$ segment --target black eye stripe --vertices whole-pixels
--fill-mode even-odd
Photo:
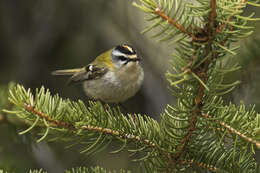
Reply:
[[[121,61],[123,61],[125,66],[127,64],[130,62],[135,62],[140,61],[140,58],[135,58],[133,59],[122,56],[118,56],[117,58]]]
[[[118,59],[122,61],[128,61],[129,58],[127,58],[123,56],[118,56]]]

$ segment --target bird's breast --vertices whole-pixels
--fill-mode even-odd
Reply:
[[[135,95],[136,93],[140,88],[141,87],[144,76],[143,70],[139,64],[135,62],[134,62],[121,69],[120,69],[116,71],[109,71],[102,77],[98,79],[94,80],[86,81],[84,84],[84,88],[87,95],[96,99],[99,99],[105,102],[113,102],[115,103],[122,102]]]

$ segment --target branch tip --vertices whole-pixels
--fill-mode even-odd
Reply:
[[[230,132],[235,134],[239,136],[245,140],[249,142],[254,144],[257,148],[260,148],[260,141],[257,141],[253,139],[252,138],[247,136],[234,128],[224,122],[223,122],[219,120],[213,120],[222,126],[223,127],[229,130]],[[207,114],[202,114],[203,117],[207,119],[211,118],[211,116]]]

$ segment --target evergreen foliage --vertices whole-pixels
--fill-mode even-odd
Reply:
[[[103,168],[96,166],[98,167],[93,167],[89,168],[85,167],[72,168],[71,170],[66,170],[65,173],[130,173],[130,171],[126,171],[121,169],[121,170],[117,172],[118,171],[108,171]],[[48,172],[41,170],[43,169],[38,169],[40,170],[29,170],[28,173],[46,173]],[[0,173],[9,173],[7,172],[2,171],[4,170],[0,170]]]
[[[46,172],[41,169],[39,170],[30,170],[29,173],[48,173]]]
[[[260,171],[259,164],[254,160],[255,149],[260,147],[260,115],[254,111],[254,106],[247,109],[243,103],[237,106],[231,103],[225,104],[221,96],[232,91],[240,82],[236,81],[229,83],[224,83],[225,76],[239,69],[238,65],[231,62],[238,48],[236,42],[252,33],[252,27],[247,25],[248,21],[260,20],[254,17],[254,12],[248,16],[243,16],[243,9],[248,5],[260,6],[257,1],[235,0],[198,0],[194,1],[184,0],[140,0],[133,4],[148,14],[147,20],[151,23],[144,32],[156,29],[157,33],[153,36],[160,41],[166,41],[170,44],[175,43],[177,47],[171,60],[172,68],[167,72],[166,76],[169,82],[171,92],[178,100],[176,105],[168,105],[162,115],[159,123],[148,116],[142,115],[125,115],[120,111],[119,107],[113,108],[108,105],[103,105],[99,102],[91,102],[88,107],[80,100],[76,102],[61,98],[57,95],[52,96],[49,90],[44,88],[37,89],[33,95],[30,88],[26,90],[22,85],[17,85],[9,91],[9,101],[16,106],[11,109],[4,109],[5,113],[16,115],[30,125],[28,129],[20,132],[20,134],[35,132],[40,136],[37,140],[64,141],[71,145],[81,144],[80,153],[93,154],[102,150],[115,140],[120,141],[122,145],[113,153],[117,153],[125,149],[138,156],[132,159],[141,163],[144,172],[232,172],[236,173],[241,172],[254,173]],[[66,172],[106,172],[103,168],[78,168]]]
[[[73,168],[72,170],[68,170],[64,173],[116,173],[116,171],[108,171],[103,168],[96,166],[98,167],[89,168],[83,167],[75,168],[75,169]],[[131,173],[128,171],[121,170],[119,171],[117,172],[119,173]]]

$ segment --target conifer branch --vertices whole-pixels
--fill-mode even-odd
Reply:
[[[45,125],[47,129],[40,140],[44,139],[51,130],[59,139],[61,134],[79,134],[86,139],[92,137],[84,151],[91,153],[105,147],[105,142],[116,138],[125,142],[120,151],[130,142],[136,144],[135,151],[142,151],[146,156],[141,158],[147,169],[168,173],[191,167],[196,167],[206,169],[211,172],[240,171],[254,172],[258,166],[253,156],[254,145],[260,148],[260,142],[249,136],[251,132],[258,134],[260,118],[254,111],[245,111],[243,103],[239,110],[233,105],[225,106],[219,94],[226,93],[236,86],[238,82],[226,84],[223,81],[226,73],[237,70],[237,65],[230,68],[219,59],[229,53],[233,54],[237,47],[232,47],[232,42],[250,34],[247,30],[251,28],[245,24],[253,15],[248,17],[240,16],[246,4],[246,0],[231,1],[227,0],[220,1],[214,0],[207,1],[201,0],[198,4],[183,0],[139,0],[141,4],[134,4],[151,16],[149,20],[154,22],[151,26],[147,27],[146,32],[156,27],[160,28],[155,37],[163,36],[162,41],[170,40],[177,37],[174,41],[179,43],[175,50],[173,67],[174,73],[169,73],[168,79],[175,88],[171,92],[179,99],[175,108],[168,105],[161,117],[160,123],[146,116],[133,115],[137,117],[136,122],[122,114],[119,109],[104,108],[101,104],[96,102],[87,108],[82,101],[74,102],[68,100],[64,101],[57,95],[53,97],[43,88],[34,95],[29,91],[18,85],[10,94],[9,100],[17,106],[13,111],[8,111],[31,123],[31,127],[23,132],[25,133],[31,130],[37,125]],[[242,125],[240,128],[235,125]],[[228,145],[231,141],[232,146]],[[191,30],[188,28],[196,28]]]
[[[182,73],[178,75],[169,74],[175,78],[179,78],[179,76],[184,76],[183,79],[177,80],[183,82],[192,78],[186,76],[190,74],[194,74],[196,79],[199,81],[197,89],[194,93],[195,96],[192,108],[184,104],[185,100],[182,102],[184,106],[191,110],[190,118],[181,120],[180,121],[185,121],[189,124],[187,129],[183,130],[184,136],[179,136],[178,128],[182,128],[182,126],[175,126],[177,130],[170,134],[171,138],[176,135],[182,138],[176,146],[176,153],[168,155],[169,165],[166,172],[170,172],[180,163],[180,159],[186,152],[186,148],[189,144],[193,135],[193,132],[198,129],[197,124],[199,115],[201,117],[204,100],[204,96],[207,96],[207,90],[214,90],[215,86],[207,87],[208,79],[212,80],[211,75],[209,72],[209,68],[210,64],[215,64],[217,58],[223,56],[227,53],[234,52],[229,47],[230,43],[229,39],[238,36],[234,34],[232,24],[229,28],[230,33],[228,32],[222,35],[218,34],[219,27],[224,27],[218,25],[222,19],[221,17],[227,15],[224,8],[219,11],[217,16],[217,0],[211,0],[209,5],[210,9],[208,14],[204,19],[209,21],[195,34],[194,34],[185,29],[185,17],[183,17],[182,24],[175,22],[177,21],[170,16],[170,12],[167,12],[167,4],[162,8],[156,6],[152,1],[151,9],[158,16],[169,23],[168,25],[172,25],[181,32],[176,32],[177,34],[181,33],[192,38],[192,41],[187,39],[181,43],[182,48],[176,51],[181,55],[179,56],[175,56],[175,61],[180,62],[179,64],[173,64],[177,68],[176,73],[180,68]],[[185,92],[178,87],[179,83],[173,82],[172,84],[183,93],[182,94],[176,93],[176,96],[181,98]],[[180,6],[176,5],[176,8],[181,8]],[[147,3],[148,8],[151,5]],[[192,25],[192,22],[186,22]],[[166,30],[171,27],[165,27]],[[235,83],[230,85],[234,87]],[[158,23],[152,26],[157,26],[159,22]],[[163,22],[161,22],[163,26],[165,26]],[[199,46],[195,46],[198,42]],[[193,51],[189,50],[193,47]],[[224,85],[227,89],[228,85]],[[180,109],[180,112],[185,110]],[[176,118],[172,117],[173,121]],[[246,34],[240,36],[248,35],[246,32]],[[201,40],[197,39],[198,36]],[[152,28],[151,26],[148,30]],[[157,35],[160,35],[162,32]],[[242,8],[242,6],[238,8]]]
[[[170,160],[172,159],[169,154],[165,151],[163,151],[157,147],[154,143],[146,139],[142,139],[138,136],[137,136],[130,134],[120,134],[120,132],[112,129],[95,126],[89,125],[83,125],[79,127],[76,127],[72,124],[58,120],[53,120],[49,118],[50,116],[38,110],[32,106],[26,103],[24,103],[24,107],[27,111],[36,115],[41,118],[46,120],[52,127],[61,127],[68,130],[84,130],[101,133],[118,137],[122,139],[126,139],[134,141],[145,144],[150,147],[157,150],[159,152],[165,157],[169,159],[171,163],[172,162],[174,162]],[[217,168],[213,166],[201,162],[197,163],[197,161],[195,165],[201,168],[209,170],[209,171],[216,172]],[[179,163],[186,165],[188,164],[191,165],[195,162],[191,160],[183,160]],[[171,172],[173,170],[169,168],[167,172]]]
[[[45,100],[47,105],[49,99],[56,104],[60,105],[64,105],[64,101],[63,104],[57,100],[60,100],[57,95],[54,102],[52,96],[50,96],[48,90],[45,94],[43,87],[40,91],[36,89],[35,96],[31,95],[30,90],[26,91],[21,85],[17,85],[12,92],[10,89],[10,94],[9,99],[13,104],[19,107],[14,107],[14,111],[10,110],[5,110],[6,113],[12,113],[17,114],[19,111],[19,116],[22,117],[30,122],[34,122],[30,127],[30,128],[24,131],[23,134],[27,132],[32,130],[36,125],[40,127],[43,122],[46,125],[47,129],[54,130],[56,126],[58,131],[63,131],[67,133],[66,131],[73,132],[69,134],[82,132],[87,131],[85,134],[97,133],[106,135],[110,135],[116,138],[119,138],[123,140],[128,140],[129,142],[133,142],[138,143],[143,146],[146,145],[146,147],[149,151],[156,152],[155,156],[163,160],[167,160],[167,164],[172,164],[176,161],[173,160],[172,153],[165,148],[160,145],[158,145],[158,141],[155,140],[155,142],[140,136],[129,133],[125,133],[114,129],[105,127],[106,126],[91,125],[91,123],[85,123],[85,121],[80,122],[80,124],[76,123],[75,125],[74,121],[66,121],[66,117],[79,117],[73,113],[61,116],[64,118],[58,118],[56,114],[60,114],[52,109],[58,110],[60,109],[59,106],[51,109],[41,108],[42,110],[37,108],[40,104],[42,108],[43,106],[41,100]],[[199,164],[192,164],[192,165],[203,169],[212,170],[213,172],[213,167],[208,164],[204,164],[201,160],[200,162],[193,162]],[[181,159],[183,160],[177,164],[187,165],[191,165],[189,161],[185,161],[185,159]],[[39,139],[44,139],[48,133],[52,132],[46,130],[44,135]],[[167,172],[172,172],[173,167],[167,167]],[[86,115],[83,115],[88,117],[93,116],[90,114]],[[80,107],[82,112],[86,108]],[[49,112],[49,114],[43,112],[43,110]],[[138,127],[139,131],[142,127]],[[70,104],[66,103],[67,107]],[[91,108],[88,109],[91,110]],[[73,116],[70,115],[73,114]]]
[[[203,105],[203,100],[204,92],[205,88],[204,88],[203,84],[200,83],[198,88],[197,95],[194,101],[194,105],[195,109],[192,112],[192,114],[190,122],[190,126],[187,131],[187,135],[186,136],[177,147],[178,152],[175,157],[175,160],[178,160],[183,153],[187,144],[189,143],[191,137],[193,132],[196,128],[197,118],[201,114],[201,110]],[[209,39],[208,44],[206,48],[206,57],[210,53],[212,44],[214,39],[214,35],[212,31],[214,26],[214,23],[216,15],[216,0],[211,0],[211,4],[210,5],[211,9],[210,16],[210,20],[208,25],[205,26],[209,27],[207,29],[209,32]],[[205,84],[207,80],[206,72],[207,74],[209,63],[210,65],[210,61],[208,58],[206,61],[199,66],[195,73]],[[213,54],[212,60],[214,57],[215,54]]]
[[[42,112],[38,110],[33,106],[30,105],[26,103],[24,103],[24,107],[27,111],[36,115],[43,119],[44,119],[52,126],[57,126],[62,127],[66,129],[77,129],[74,126],[74,125],[61,121],[57,120],[53,120],[49,118],[49,116]]]
[[[253,144],[258,148],[260,148],[260,141],[257,141],[251,138],[240,132],[234,128],[224,122],[221,121],[216,119],[217,120],[213,120],[224,128],[229,130],[232,133],[239,136],[245,140]],[[207,119],[211,118],[213,117],[207,114],[202,114],[203,117]]]
[[[180,163],[182,164],[186,164],[191,165],[195,164],[199,167],[206,169],[212,172],[217,172],[220,170],[214,166],[201,162],[196,162],[193,160],[181,160]]]
[[[113,173],[111,172],[116,173],[131,173],[131,171],[126,170],[122,169],[115,171],[117,170],[107,170],[99,166],[95,166],[97,167],[81,167],[73,168],[70,170],[66,170],[65,173]]]
[[[242,8],[242,4],[245,4],[246,2],[246,0],[241,0],[241,4],[240,2],[239,7],[238,5],[236,9],[232,14],[232,15],[228,17],[224,23],[217,28],[216,32],[218,33],[222,33],[222,32],[226,27],[231,20],[236,14],[238,10]]]
[[[138,136],[137,136],[130,134],[123,134],[123,135],[118,131],[107,128],[100,127],[96,126],[88,125],[83,125],[79,127],[76,127],[72,124],[65,122],[57,120],[53,120],[49,118],[49,116],[42,112],[36,109],[32,106],[26,103],[24,103],[24,107],[27,111],[32,113],[47,121],[51,126],[56,126],[64,128],[70,130],[85,130],[89,131],[102,133],[114,136],[119,137],[122,139],[126,139],[133,140],[138,142],[143,143],[147,145],[152,148],[156,148],[156,145],[152,142],[147,139],[142,139]]]
[[[197,37],[193,34],[191,33],[180,24],[176,22],[176,21],[166,14],[158,7],[156,8],[154,13],[158,15],[163,19],[169,22],[170,23],[178,29],[185,34],[189,36],[195,41],[206,41],[207,39],[207,37]]]
[[[210,3],[211,12],[210,13],[210,22],[212,28],[214,25],[216,14],[216,0],[211,0]]]

